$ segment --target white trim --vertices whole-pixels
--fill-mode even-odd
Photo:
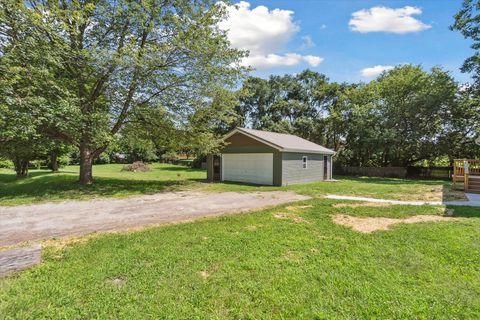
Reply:
[[[329,180],[333,179],[333,156],[330,156],[330,171]]]
[[[334,155],[337,153],[333,151],[322,151],[299,149],[279,149],[279,151],[283,152],[302,153],[322,154],[325,155]]]

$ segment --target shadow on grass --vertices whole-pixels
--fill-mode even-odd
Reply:
[[[0,183],[0,204],[12,205],[43,201],[52,201],[76,199],[86,199],[100,197],[109,197],[146,194],[150,194],[168,191],[177,191],[182,189],[193,183],[206,181],[201,179],[157,180],[147,180],[111,178],[101,177],[95,179],[95,183],[91,185],[82,185],[78,183],[78,177],[75,175],[49,174],[39,174],[35,173],[36,178],[32,179],[33,175],[25,179],[11,179],[10,176],[6,177],[0,177],[2,183]]]
[[[0,183],[9,183],[17,181],[25,181],[29,179],[43,176],[52,175],[71,174],[75,174],[78,172],[72,171],[67,171],[63,170],[60,172],[53,172],[49,170],[35,170],[29,171],[28,176],[24,178],[17,178],[17,177],[12,169],[11,173],[0,173]]]
[[[182,172],[204,172],[205,170],[194,168],[193,168],[186,166],[169,166],[171,167],[152,168],[152,171],[163,171]]]
[[[459,206],[445,206],[449,209],[452,209],[454,212],[453,217],[476,218],[480,218],[480,209],[479,207]]]

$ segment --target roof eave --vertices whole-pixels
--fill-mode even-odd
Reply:
[[[332,150],[324,151],[317,150],[299,149],[280,149],[280,152],[294,152],[299,153],[297,152],[310,153],[320,154],[331,155],[335,155],[336,153],[336,152]]]

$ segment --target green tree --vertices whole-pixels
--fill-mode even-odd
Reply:
[[[225,32],[218,29],[217,23],[225,17],[225,6],[208,0],[175,0],[115,1],[103,0],[49,1],[35,0],[27,1],[5,0],[0,6],[0,26],[2,55],[9,55],[16,50],[24,52],[23,59],[8,67],[46,69],[50,78],[54,79],[54,85],[67,92],[68,103],[60,105],[50,104],[40,114],[45,118],[44,131],[53,137],[78,146],[80,154],[80,182],[86,184],[92,183],[92,161],[103,152],[136,111],[159,108],[175,114],[185,120],[194,112],[198,102],[203,100],[206,88],[220,86],[225,88],[234,84],[240,71],[238,63],[243,53],[229,47]]]
[[[404,65],[382,74],[378,79],[349,91],[346,102],[348,106],[345,120],[348,124],[345,136],[345,161],[351,165],[368,166],[409,166],[426,159],[434,159],[439,156],[447,154],[448,150],[442,148],[442,140],[452,129],[452,122],[457,118],[451,116],[458,108],[456,95],[458,88],[456,83],[448,73],[438,68],[434,68],[429,72],[425,72],[420,66]]]
[[[144,110],[137,110],[125,127],[123,133],[125,137],[133,137],[138,141],[154,145],[158,154],[166,152],[184,152],[188,154],[205,155],[210,152],[215,152],[221,146],[223,135],[232,128],[238,117],[234,110],[237,100],[236,93],[221,87],[210,87],[203,94],[206,98],[196,102],[193,112],[185,119],[177,114],[168,112],[168,110],[161,108],[141,108]]]
[[[474,54],[470,57],[466,59],[461,69],[462,72],[471,72],[478,85],[480,78],[480,1],[476,0],[464,0],[460,11],[454,15],[455,23],[449,28],[461,32],[465,38],[473,40],[471,47],[474,51]]]
[[[242,125],[251,124],[254,128],[278,132],[291,133],[322,144],[328,144],[339,141],[332,138],[327,140],[326,124],[325,120],[332,109],[333,104],[337,103],[341,86],[330,82],[324,75],[308,70],[306,70],[296,75],[272,76],[267,80],[251,77],[244,82],[242,87],[239,91],[239,102],[236,108],[241,120]]]

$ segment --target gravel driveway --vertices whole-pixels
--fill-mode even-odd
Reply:
[[[73,201],[9,207],[0,207],[0,247],[17,244],[26,241],[33,241],[73,235],[80,235],[97,231],[104,231],[119,230],[155,224],[191,220],[196,218],[223,215],[278,205],[289,202],[309,199],[309,197],[290,192],[274,191],[272,192],[256,192],[248,193],[228,192],[220,193],[178,192],[164,193],[124,199],[113,199],[85,201]]]

